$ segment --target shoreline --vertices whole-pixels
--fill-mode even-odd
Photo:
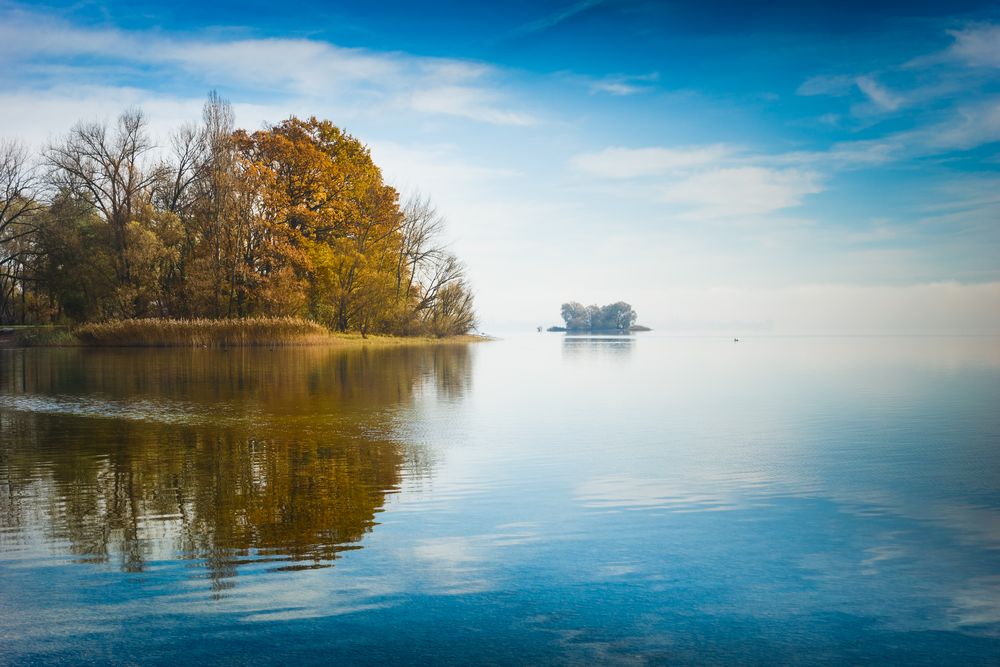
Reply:
[[[300,347],[384,347],[389,346],[467,344],[497,340],[481,334],[464,334],[441,337],[422,335],[407,336],[371,333],[364,337],[360,332],[333,332],[314,322],[292,318],[261,318],[242,320],[125,320],[83,325],[73,328],[63,325],[0,326],[0,349],[57,348],[205,348],[214,349]]]

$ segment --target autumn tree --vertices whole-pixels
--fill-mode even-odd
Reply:
[[[44,150],[45,183],[31,167],[27,151],[10,143],[0,147],[0,319],[13,319],[15,300],[21,300],[20,315],[47,322],[61,317],[76,321],[122,317],[235,317],[279,315],[305,316],[340,331],[446,335],[468,331],[475,323],[472,294],[464,266],[442,241],[444,221],[426,198],[414,197],[401,205],[398,192],[387,183],[365,144],[327,120],[291,118],[256,132],[237,130],[230,104],[213,92],[204,106],[201,122],[186,124],[170,135],[167,146],[155,146],[140,110],[125,111],[115,123],[79,122],[64,139]],[[31,291],[37,307],[27,308]]]

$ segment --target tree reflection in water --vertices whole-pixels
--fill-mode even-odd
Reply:
[[[634,334],[620,333],[579,334],[572,333],[563,335],[562,342],[562,348],[564,356],[585,357],[625,357],[632,351],[636,339]]]
[[[456,399],[465,394],[470,382],[471,352],[465,345],[339,350],[330,349],[101,351],[83,350],[0,350],[0,513],[5,535],[0,551],[30,542],[32,533],[87,562],[116,562],[126,571],[142,571],[151,558],[181,556],[204,564],[217,591],[228,588],[242,563],[272,562],[277,569],[328,567],[341,551],[360,548],[360,541],[374,526],[388,494],[396,493],[405,475],[428,475],[429,465],[418,444],[400,442],[392,421],[419,397]]]

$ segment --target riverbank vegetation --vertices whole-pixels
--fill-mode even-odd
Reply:
[[[490,340],[484,335],[458,334],[445,337],[414,335],[400,336],[380,334],[363,335],[358,332],[334,332],[315,322],[301,318],[289,317],[279,318],[251,317],[247,318],[203,319],[183,320],[156,318],[133,319],[84,324],[73,328],[55,325],[0,327],[0,347],[72,347],[79,346],[102,347],[190,347],[213,348],[297,346],[308,345],[349,346],[376,346],[450,342],[464,343]]]
[[[17,142],[0,143],[0,324],[57,323],[80,326],[75,333],[85,342],[157,340],[206,336],[216,341],[303,339],[329,332],[442,337],[468,333],[476,324],[472,293],[462,263],[443,244],[443,221],[426,198],[414,197],[402,203],[398,192],[385,182],[366,145],[326,120],[292,118],[253,133],[235,128],[231,106],[213,92],[205,105],[201,122],[180,127],[165,145],[154,145],[140,110],[127,110],[113,124],[81,122],[35,157]]]
[[[105,323],[90,323],[77,328],[73,333],[83,344],[95,346],[163,346],[219,347],[270,346],[285,344],[315,344],[325,342],[329,339],[330,332],[324,327],[314,322],[294,317],[278,318],[213,319],[177,320],[149,318],[143,319],[117,320]]]

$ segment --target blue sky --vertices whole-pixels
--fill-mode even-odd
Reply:
[[[234,103],[240,125],[251,128],[295,114],[329,117],[369,144],[388,179],[404,191],[428,194],[447,218],[453,245],[469,264],[487,332],[554,323],[561,301],[631,301],[645,323],[673,332],[976,332],[1000,330],[1000,8],[982,2],[830,3],[653,2],[619,1],[472,3],[189,3],[95,2],[11,3],[0,0],[0,131],[41,147],[80,119],[109,118],[126,106],[141,105],[161,143],[166,144],[171,126],[197,119],[205,93],[214,88]]]

